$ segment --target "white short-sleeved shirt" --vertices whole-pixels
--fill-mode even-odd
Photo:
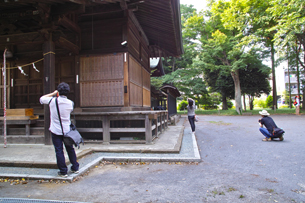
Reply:
[[[42,96],[40,99],[40,103],[43,104],[49,104],[50,110],[50,126],[49,130],[53,133],[57,135],[62,135],[62,131],[57,111],[55,97],[48,97]],[[61,119],[64,133],[66,133],[70,131],[70,122],[71,124],[70,118],[70,114],[73,110],[74,103],[65,96],[59,96],[58,99],[59,112],[60,112]]]

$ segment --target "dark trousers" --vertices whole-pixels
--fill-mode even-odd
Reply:
[[[68,170],[68,169],[65,162],[65,158],[63,150],[63,137],[62,135],[58,135],[51,133],[52,135],[52,140],[55,150],[57,162],[57,165],[59,169],[62,174],[67,174]],[[77,161],[77,159],[75,151],[73,145],[70,146],[66,145],[65,144],[66,151],[68,155],[71,165],[72,163],[71,170],[76,171],[79,169],[79,164]]]
[[[196,131],[195,130],[195,120],[194,122],[195,116],[188,116],[188,119],[191,126],[192,132]]]

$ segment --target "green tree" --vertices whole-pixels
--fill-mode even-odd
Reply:
[[[164,69],[166,74],[169,73],[173,72],[178,69],[187,67],[188,65],[192,64],[192,59],[195,58],[198,53],[196,49],[197,45],[198,46],[196,42],[194,42],[192,37],[187,35],[184,31],[184,25],[188,18],[189,19],[191,16],[196,15],[197,10],[191,5],[187,6],[188,5],[180,4],[181,18],[182,36],[184,53],[179,57],[174,57],[164,58],[163,61]]]
[[[275,26],[277,22],[272,14],[266,11],[273,6],[272,0],[231,0],[225,10],[222,14],[222,21],[224,22],[224,26],[229,29],[237,29],[245,34],[242,41],[241,45],[259,45],[263,44],[267,48],[268,48],[271,54],[271,60],[273,95],[273,105],[277,107],[276,79],[275,74],[275,47],[274,42],[276,31],[269,29]]]
[[[277,25],[276,23],[269,31],[276,31],[275,38],[276,45],[280,46],[280,50],[284,50],[288,46],[292,48],[293,50],[292,55],[291,53],[287,54],[290,58],[288,59],[290,64],[293,64],[293,60],[291,60],[291,57],[294,53],[297,60],[294,64],[294,68],[295,66],[297,71],[297,76],[299,76],[299,72],[302,72],[304,76],[305,68],[305,30],[304,26],[305,22],[305,7],[304,0],[275,0],[271,2],[274,4],[267,10],[277,21]],[[303,87],[303,99],[305,95],[305,81],[301,80]],[[298,94],[300,94],[300,84],[298,84]],[[303,68],[299,71],[299,64]],[[303,105],[303,109],[305,110],[305,105]],[[298,82],[300,81],[298,77]]]
[[[236,111],[240,114],[242,110],[241,99],[241,90],[240,85],[239,70],[245,67],[244,60],[247,54],[243,50],[235,46],[238,44],[241,37],[236,29],[228,30],[230,29],[225,29],[221,20],[221,15],[224,10],[229,4],[223,1],[219,1],[213,4],[211,9],[211,13],[206,13],[211,16],[208,21],[204,23],[204,30],[201,31],[201,36],[202,50],[201,59],[204,63],[204,68],[207,68],[213,71],[216,70],[220,70],[224,76],[231,75],[234,82],[235,102]],[[186,23],[192,22],[189,19]]]
[[[241,86],[243,96],[244,95],[248,95],[249,100],[249,104],[250,110],[253,110],[254,105],[253,102],[255,97],[260,97],[262,93],[269,94],[271,90],[271,88],[269,82],[269,75],[271,71],[269,67],[263,64],[262,61],[261,56],[257,53],[260,53],[252,50],[250,55],[248,55],[248,60],[246,61],[247,67],[244,69],[240,70]]]

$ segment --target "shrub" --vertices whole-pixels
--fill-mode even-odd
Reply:
[[[269,95],[266,100],[266,107],[269,108],[273,109],[273,97],[270,95]]]
[[[188,104],[189,103],[185,100],[181,101],[178,105],[178,110],[182,111],[182,110],[186,109],[186,108]]]
[[[228,109],[232,109],[233,105],[233,102],[231,101],[227,101],[227,103]]]
[[[255,99],[254,101],[254,105],[256,105],[258,107],[262,108],[266,108],[267,106],[266,105],[266,101],[265,101],[261,99]]]
[[[289,108],[289,105],[288,104],[284,104],[284,105],[279,106],[279,109],[284,109]]]

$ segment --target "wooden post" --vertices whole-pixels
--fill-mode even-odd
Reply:
[[[79,56],[75,56],[75,94],[74,92],[75,96],[75,100],[74,102],[75,106],[74,106],[75,108],[80,107],[80,58]]]
[[[165,114],[165,118],[166,120],[165,124],[165,128],[168,128],[168,121],[169,119],[168,114],[168,110]]]
[[[44,94],[48,94],[54,91],[55,89],[55,46],[53,41],[52,40],[52,33],[49,34],[49,38],[48,40],[44,42],[43,46],[44,64],[44,79],[43,77],[44,91],[43,89]],[[49,130],[50,122],[50,114],[49,107],[48,105],[44,105],[44,124],[45,144],[47,145],[51,145],[52,143],[51,134]]]
[[[162,116],[163,118],[162,113],[157,114],[160,115],[160,133],[164,132],[163,131],[163,129],[162,126],[163,128],[162,121],[163,120]]]
[[[158,137],[158,118],[157,116],[155,120],[154,118],[156,127],[155,130],[155,136]]]
[[[150,119],[148,114],[146,114],[145,119],[145,134],[146,144],[152,144],[152,130],[151,126],[152,124],[152,120]]]
[[[7,49],[5,48],[3,55],[3,84],[4,89],[3,92],[3,98],[4,104],[3,102],[4,112],[3,128],[4,142],[4,148],[8,147],[7,146],[7,133],[6,116],[6,53]]]
[[[110,136],[110,121],[108,117],[109,116],[103,116],[103,122],[102,120],[103,124],[102,122],[103,126],[103,144],[110,144],[111,137]]]
[[[130,105],[130,99],[129,78],[129,65],[128,60],[129,62],[129,56],[127,52],[125,52],[123,58],[124,56],[124,64],[123,62],[124,66],[123,68],[124,70],[124,107],[129,107]]]

